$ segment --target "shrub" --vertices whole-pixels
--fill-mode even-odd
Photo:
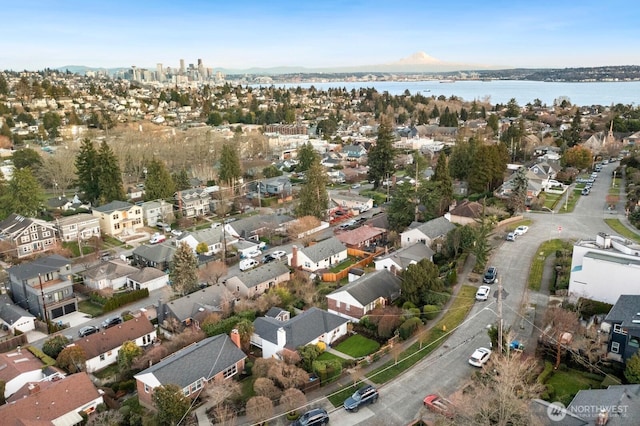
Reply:
[[[402,306],[403,310],[409,310],[416,307],[412,302],[406,301]]]
[[[133,302],[149,297],[149,292],[146,288],[138,290],[127,291],[129,292],[114,295],[113,297],[107,300],[103,307],[103,311],[106,312],[112,311],[120,307]]]
[[[406,340],[422,325],[422,321],[417,317],[413,317],[405,321],[399,328],[399,335],[402,340]]]
[[[39,359],[47,366],[55,365],[56,361],[52,358],[44,353],[44,352],[37,348],[32,346],[28,346],[26,349]]]
[[[580,313],[583,318],[588,318],[594,315],[603,314],[607,313],[612,309],[612,305],[607,303],[589,299],[583,298],[579,298],[578,303]]]
[[[554,369],[554,365],[551,362],[545,361],[545,365],[544,369],[537,379],[537,382],[540,383],[544,384],[550,377],[553,373]]]
[[[423,313],[426,320],[432,320],[436,318],[440,311],[439,307],[435,305],[425,305],[423,308]]]
[[[446,282],[448,286],[452,286],[456,284],[457,284],[458,279],[457,276],[457,271],[454,269],[453,269],[448,273],[447,277]]]

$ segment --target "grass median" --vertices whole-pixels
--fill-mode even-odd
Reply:
[[[536,291],[540,291],[542,280],[545,262],[548,256],[562,248],[562,240],[558,239],[553,239],[542,243],[539,247],[536,252],[537,253],[531,264],[528,282],[529,289]]]
[[[604,219],[605,223],[613,230],[619,234],[623,237],[631,240],[636,242],[640,242],[640,236],[636,233],[629,229],[623,224],[621,223],[619,219]]]
[[[401,353],[398,357],[397,363],[394,358],[367,374],[367,378],[377,384],[382,384],[391,380],[410,368],[431,353],[446,341],[446,335],[452,331],[464,321],[475,302],[475,294],[478,289],[474,286],[464,284],[441,319],[424,332],[424,336]],[[328,396],[329,401],[336,407],[341,406],[346,398],[352,395],[359,386],[349,386]]]

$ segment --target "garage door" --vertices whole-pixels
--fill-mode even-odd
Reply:
[[[59,317],[63,315],[63,309],[64,308],[61,307],[51,310],[51,319],[54,319]]]
[[[76,307],[75,303],[71,303],[69,304],[68,304],[63,307],[64,311],[64,315],[71,313],[76,311]]]

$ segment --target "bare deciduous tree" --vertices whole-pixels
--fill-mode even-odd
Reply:
[[[271,379],[264,377],[260,377],[255,380],[253,388],[257,396],[258,395],[268,397],[273,399],[277,398],[282,394],[282,390],[277,387]]]
[[[264,396],[254,396],[248,400],[246,406],[246,410],[247,416],[251,419],[252,423],[262,423],[268,419],[273,416],[274,412],[273,402],[268,398]]]
[[[280,404],[283,405],[287,412],[292,412],[297,410],[302,407],[307,403],[307,399],[304,393],[300,390],[296,388],[289,388],[291,389],[286,389],[280,398]]]
[[[225,380],[223,381],[214,381],[206,387],[206,393],[209,402],[215,406],[221,406],[224,402],[241,395],[241,388],[239,382],[232,380]]]
[[[227,274],[228,268],[224,262],[220,261],[214,261],[207,263],[205,267],[198,269],[199,277],[202,282],[206,282],[211,285],[218,283],[219,279]]]

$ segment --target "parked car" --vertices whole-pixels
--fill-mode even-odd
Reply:
[[[517,234],[514,232],[509,232],[506,237],[506,240],[509,241],[515,241],[517,237]]]
[[[585,187],[585,188],[582,189],[581,194],[581,195],[586,196],[588,196],[590,193],[590,189]]]
[[[297,420],[292,423],[291,422],[291,426],[308,426],[325,425],[329,423],[329,416],[326,410],[321,408],[317,408],[306,412],[300,416]]]
[[[286,257],[287,255],[288,254],[284,251],[282,250],[278,250],[271,253],[271,254],[275,259],[280,260]]]
[[[377,402],[379,395],[377,389],[370,385],[366,385],[358,390],[350,397],[345,400],[344,404],[344,408],[349,411],[357,412],[361,405]]]
[[[103,261],[107,261],[112,259],[113,257],[110,252],[106,251],[104,252],[102,252],[100,258]]]
[[[476,293],[476,300],[480,301],[484,301],[488,300],[489,294],[491,290],[492,289],[488,286],[483,285],[479,287]]]
[[[361,187],[361,184],[360,183],[356,183],[351,186],[352,189],[357,189]]]
[[[181,236],[183,233],[184,232],[177,229],[172,229],[171,232],[171,234],[177,237]]]
[[[523,226],[519,226],[513,231],[516,235],[520,236],[525,234],[528,230],[528,226],[521,225]]]
[[[240,261],[239,266],[240,271],[245,271],[250,269],[259,265],[259,263],[257,260],[250,258],[246,259],[244,259]]]
[[[98,332],[99,330],[97,327],[93,326],[86,326],[81,328],[78,332],[79,337],[85,337]]]
[[[244,257],[247,258],[253,258],[258,257],[262,255],[262,252],[257,248],[253,248],[255,249],[250,250],[244,254]]]
[[[332,214],[335,216],[344,216],[345,214],[345,212],[341,210],[337,210]]]
[[[481,367],[489,361],[492,351],[489,349],[482,347],[475,350],[469,359],[469,364],[476,367]]]
[[[483,283],[490,284],[491,284],[495,283],[498,277],[498,271],[496,267],[494,266],[490,266],[485,273],[483,277]]]
[[[268,254],[262,257],[262,263],[269,263],[273,261],[277,260],[272,254]]]
[[[435,394],[430,394],[425,397],[423,401],[425,408],[426,406],[429,410],[442,415],[450,419],[453,418],[455,413],[453,405],[450,401]]]
[[[153,235],[149,241],[150,244],[157,244],[166,241],[166,237],[164,235],[156,233],[156,234]]]
[[[123,321],[121,317],[114,317],[106,319],[102,322],[101,327],[104,329],[106,329],[122,323]]]

